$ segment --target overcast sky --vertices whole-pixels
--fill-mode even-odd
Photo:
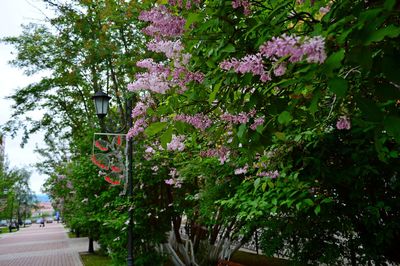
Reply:
[[[39,10],[45,10],[42,3],[38,0],[2,0],[0,11],[0,38],[8,36],[18,36],[21,32],[21,24],[26,24],[33,22],[43,21],[43,15]],[[36,81],[41,77],[28,77],[24,75],[22,70],[10,66],[7,62],[13,58],[13,48],[0,43],[0,125],[9,120],[12,112],[10,107],[12,103],[10,100],[6,100],[5,97],[10,95],[15,90]],[[20,146],[21,140],[21,135],[14,139],[6,135],[5,144],[5,153],[11,167],[27,167],[41,160],[39,156],[33,152],[36,145],[42,146],[42,134],[33,135],[26,146],[22,150]],[[33,172],[30,181],[31,189],[37,193],[41,193],[40,189],[46,177],[39,174],[31,168]],[[38,112],[32,116],[41,117]]]

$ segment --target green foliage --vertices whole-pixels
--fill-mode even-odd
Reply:
[[[59,9],[60,16],[50,21],[60,29],[57,35],[45,27],[32,25],[26,28],[23,36],[4,40],[16,46],[19,52],[14,64],[32,73],[46,69],[54,71],[50,77],[19,91],[14,95],[16,116],[20,116],[39,107],[50,108],[40,121],[29,121],[28,134],[44,127],[48,132],[47,142],[50,149],[40,151],[50,159],[41,166],[51,175],[46,188],[55,199],[63,200],[64,215],[71,226],[83,229],[109,251],[114,261],[122,263],[126,256],[126,232],[129,209],[133,207],[136,265],[159,265],[166,258],[155,248],[167,241],[171,223],[178,242],[183,219],[197,259],[202,266],[216,263],[204,255],[210,250],[202,249],[202,241],[215,246],[218,237],[244,242],[258,229],[262,229],[262,245],[265,255],[281,254],[300,264],[340,264],[345,260],[355,265],[398,263],[400,259],[397,251],[400,234],[398,201],[400,136],[399,89],[399,15],[397,2],[392,0],[371,2],[359,1],[251,1],[251,15],[243,15],[243,8],[233,8],[231,1],[203,1],[199,8],[185,9],[169,6],[173,13],[186,18],[185,33],[181,40],[191,57],[189,69],[205,73],[203,84],[189,84],[186,91],[179,94],[176,87],[165,94],[137,93],[134,98],[140,99],[149,94],[155,102],[146,112],[149,124],[144,133],[135,139],[134,170],[134,195],[132,199],[120,196],[121,188],[106,186],[89,160],[93,107],[89,102],[91,93],[105,86],[116,98],[112,111],[121,110],[127,80],[135,73],[133,57],[144,57],[142,42],[146,41],[137,29],[143,26],[135,19],[139,10],[151,7],[153,2],[89,1],[77,2]],[[218,65],[225,60],[258,53],[261,44],[283,34],[302,36],[320,36],[324,39],[327,58],[321,65],[304,60],[295,64],[287,57],[263,62],[270,72],[280,63],[287,62],[287,72],[279,77],[271,73],[271,81],[262,82],[257,75],[222,70]],[[174,120],[177,114],[192,114],[204,113],[215,123],[207,129],[199,130],[188,124]],[[246,123],[236,124],[220,120],[221,114],[249,114],[253,109],[258,114]],[[178,152],[167,149],[173,137],[185,134],[185,149]],[[69,139],[70,160],[66,161],[58,140]],[[203,156],[208,149],[225,150],[225,156]],[[266,120],[254,130],[249,126],[261,115]],[[158,53],[154,59],[168,66],[171,62]],[[336,124],[345,118],[350,122],[345,130]],[[116,121],[125,121],[117,111],[111,117]],[[7,129],[12,130],[18,126],[10,121]],[[66,179],[59,180],[58,174],[66,175]],[[146,151],[149,146],[155,151],[150,154]],[[325,15],[320,8],[330,8]],[[131,33],[126,30],[131,26],[135,27]],[[69,180],[73,185],[73,189],[67,187]]]

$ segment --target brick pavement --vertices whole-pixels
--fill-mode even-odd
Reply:
[[[36,224],[26,228],[22,228],[17,232],[9,234],[0,234],[0,266],[83,266],[80,259],[79,252],[83,252],[87,251],[88,243],[88,238],[78,238],[72,239],[68,238],[66,229],[59,223],[48,224],[43,228]]]

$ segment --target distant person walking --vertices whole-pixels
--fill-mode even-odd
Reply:
[[[45,227],[45,219],[43,218],[41,218],[40,222],[40,226],[38,227]]]

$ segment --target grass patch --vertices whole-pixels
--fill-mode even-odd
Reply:
[[[8,233],[9,231],[8,227],[1,227],[0,229],[0,233]]]
[[[77,238],[76,234],[73,232],[69,232],[67,233],[69,238]]]
[[[109,266],[113,265],[111,260],[109,257],[95,253],[94,254],[88,253],[80,253],[81,258],[84,266]]]
[[[238,252],[235,252],[231,259],[233,261],[244,265],[251,266],[285,266],[289,265],[289,261],[283,259],[273,258],[267,257],[263,255],[259,255],[251,253],[240,251],[236,251]]]

